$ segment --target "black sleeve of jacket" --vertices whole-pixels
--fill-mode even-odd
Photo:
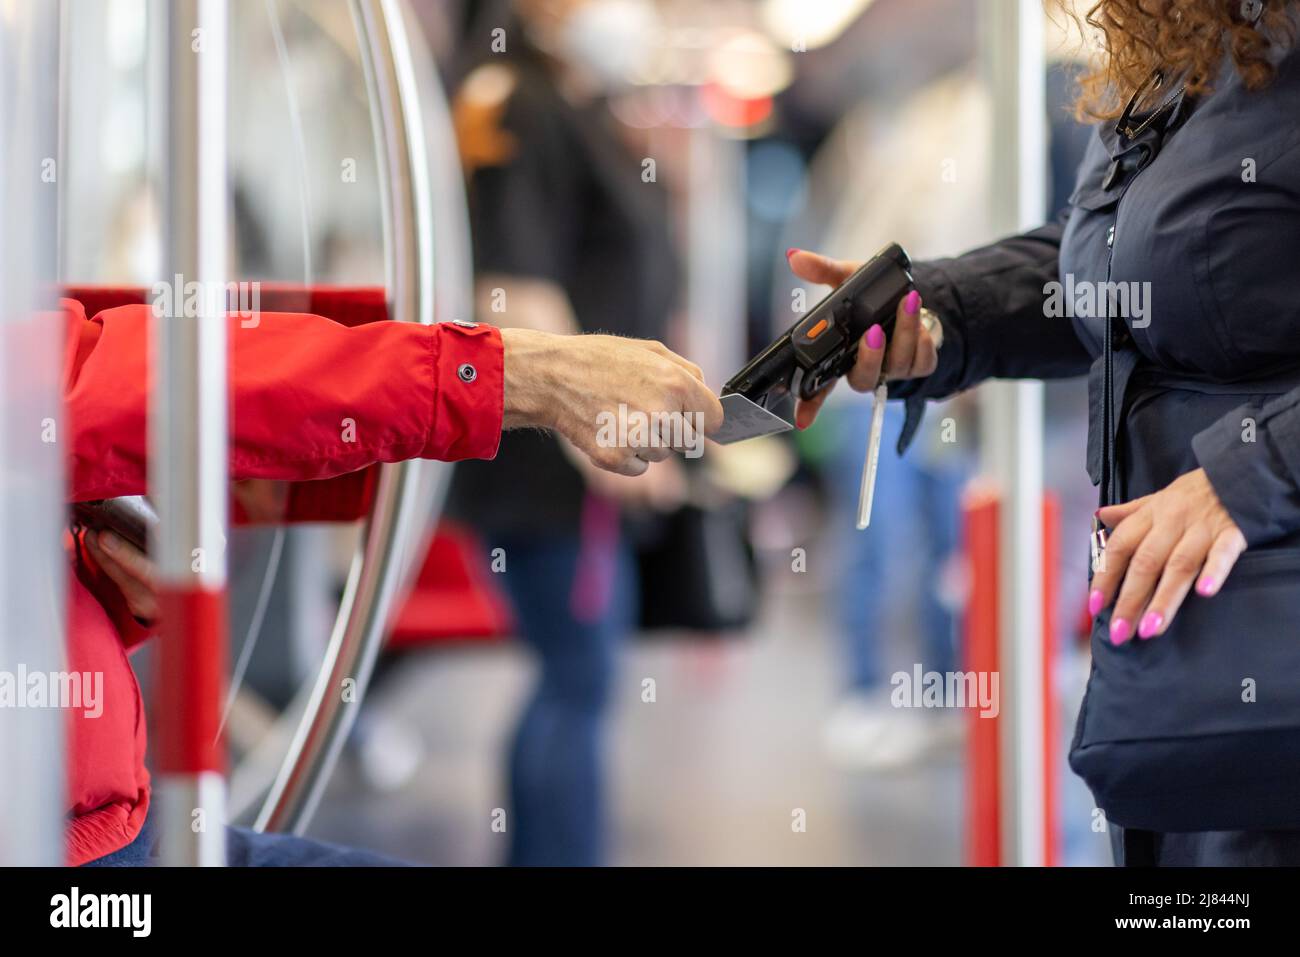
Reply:
[[[1221,501],[1252,547],[1300,530],[1300,388],[1267,402],[1262,408],[1244,404],[1193,438],[1193,450]]]
[[[1058,281],[1059,248],[1064,227],[1063,219],[1025,234],[1011,237],[954,258],[915,263],[912,272],[924,304],[940,317],[944,337],[935,373],[925,378],[890,383],[890,396],[906,400],[907,417],[897,448],[900,454],[907,448],[919,426],[927,399],[948,397],[990,378],[1061,378],[1086,374],[1092,361],[1068,318],[1047,318],[1044,309],[1046,284]]]

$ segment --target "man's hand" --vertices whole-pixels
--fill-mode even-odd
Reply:
[[[641,475],[652,461],[660,461],[703,440],[703,435],[718,430],[724,418],[721,404],[705,384],[701,370],[658,342],[603,335],[557,335],[521,328],[503,329],[505,428],[534,427],[553,429],[567,438],[599,468],[625,475]],[[627,428],[627,444],[610,441],[609,422],[625,420],[631,425],[639,421],[648,424],[646,429]],[[658,427],[672,422],[675,434],[661,435]]]
[[[921,296],[914,291],[899,303],[892,340],[887,342],[881,325],[872,326],[860,340],[855,364],[846,376],[851,388],[859,392],[873,392],[880,382],[882,370],[889,381],[929,376],[937,368],[937,347],[931,335],[921,324]],[[838,286],[851,276],[862,264],[832,259],[804,250],[790,250],[787,260],[794,275],[808,282]],[[833,383],[812,399],[799,401],[796,408],[796,426],[801,429],[809,427],[834,387]]]
[[[113,532],[87,530],[84,537],[85,543],[96,563],[121,590],[133,615],[142,622],[149,623],[156,620],[158,613],[156,589],[156,567],[144,553]]]

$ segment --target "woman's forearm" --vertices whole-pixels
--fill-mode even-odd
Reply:
[[[1013,236],[953,258],[916,263],[912,271],[926,306],[938,315],[944,330],[944,343],[934,375],[901,385],[890,393],[904,399],[913,396],[944,397],[972,387],[990,378],[1027,378],[1054,379],[1086,374],[1092,361],[1068,318],[1049,317],[1045,308],[1048,284],[1059,281],[1059,245],[1063,228],[1060,224],[1051,224],[1023,235]]]

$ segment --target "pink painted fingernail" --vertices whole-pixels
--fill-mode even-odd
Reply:
[[[1148,639],[1155,636],[1158,632],[1163,623],[1163,616],[1159,612],[1148,611],[1141,620],[1138,631],[1139,637],[1143,639]]]
[[[1201,577],[1196,586],[1196,590],[1198,594],[1204,597],[1210,597],[1215,594],[1217,584],[1214,578],[1208,575]]]
[[[1128,640],[1131,634],[1131,625],[1125,618],[1115,618],[1110,625],[1110,637],[1113,644],[1118,646]]]
[[[921,303],[921,298],[920,293],[916,290],[912,290],[908,295],[905,301],[905,311],[908,316],[914,316],[918,313]]]
[[[878,324],[874,324],[867,330],[866,339],[868,347],[874,350],[879,350],[883,348],[885,344],[885,337],[882,326]]]
[[[100,532],[98,539],[98,543],[105,552],[111,554],[117,551],[119,542],[117,535],[110,531],[105,530]]]
[[[1104,595],[1099,589],[1095,589],[1090,592],[1088,603],[1088,609],[1089,615],[1094,617],[1100,612],[1104,605]]]
[[[796,247],[791,247],[787,249],[785,254],[788,261],[795,253],[801,251]]]

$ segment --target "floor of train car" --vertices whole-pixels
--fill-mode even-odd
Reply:
[[[956,745],[909,769],[884,772],[842,770],[823,756],[820,731],[838,693],[835,640],[814,607],[818,595],[786,591],[771,594],[758,626],[742,641],[711,645],[659,640],[633,642],[619,673],[609,739],[611,759],[612,863],[634,865],[954,865],[962,862],[963,754]],[[505,836],[492,828],[494,810],[505,806],[504,747],[531,674],[531,663],[517,644],[502,647],[438,651],[414,656],[387,686],[378,706],[417,734],[425,754],[418,770],[403,787],[384,793],[363,786],[354,761],[343,761],[309,833],[319,838],[362,846],[419,863],[463,865],[498,864],[505,854]],[[1106,836],[1095,832],[1091,798],[1061,764],[1064,863],[1108,864]],[[1063,667],[1067,701],[1062,701],[1061,749],[1068,745],[1080,661]],[[655,678],[657,701],[642,702],[642,680]],[[806,831],[792,830],[792,814],[801,807],[806,813]]]

